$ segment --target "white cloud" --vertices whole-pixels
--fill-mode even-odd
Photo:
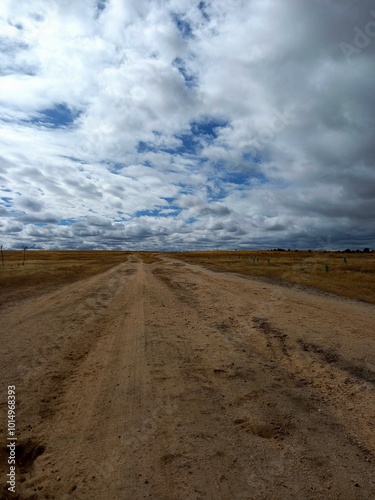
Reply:
[[[369,37],[368,43],[348,61],[339,44],[355,44],[356,27],[364,28],[371,19],[372,1],[354,1],[248,0],[183,1],[97,0],[3,1],[0,7],[0,47],[2,59],[0,71],[0,186],[2,190],[2,242],[9,247],[23,244],[48,247],[52,240],[62,247],[124,247],[154,248],[183,247],[247,246],[318,245],[329,238],[336,246],[375,245],[370,217],[375,207],[373,94],[375,37]]]

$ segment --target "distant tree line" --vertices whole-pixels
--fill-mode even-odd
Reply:
[[[341,253],[371,253],[375,251],[375,250],[370,250],[370,248],[365,247],[362,251],[357,249],[358,250],[354,250],[348,249],[345,250]]]
[[[367,247],[362,250],[357,249],[355,250],[347,249],[340,251],[341,250],[334,251],[332,252],[339,253],[371,253],[375,252],[375,250],[371,250],[371,249]],[[273,248],[275,249],[271,249],[271,251],[283,252],[288,251],[293,251],[297,252],[300,250],[296,249],[292,250],[290,249],[286,249],[288,250],[281,248]],[[314,250],[309,249],[308,252],[313,252]],[[327,250],[322,250],[325,252],[327,252]]]

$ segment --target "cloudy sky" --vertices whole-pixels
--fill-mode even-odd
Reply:
[[[371,0],[4,0],[0,3],[0,229],[3,248],[95,248],[167,250],[233,248],[321,248],[334,249],[375,247],[374,221],[375,209],[375,5]]]

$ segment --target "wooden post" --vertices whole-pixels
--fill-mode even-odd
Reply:
[[[3,245],[1,245],[0,250],[1,248],[1,253],[2,265],[3,269],[5,267],[4,264],[3,249]]]
[[[25,264],[26,250],[29,248],[26,246],[23,247],[24,251],[23,260],[22,265],[23,265]]]

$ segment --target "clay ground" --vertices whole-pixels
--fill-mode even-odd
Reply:
[[[6,386],[16,385],[17,409],[17,495],[8,498],[29,499],[179,499],[245,500],[250,499],[375,499],[375,306],[294,286],[282,286],[256,278],[221,273],[161,256],[160,262],[147,263],[134,256],[105,272],[39,294],[3,304],[1,311],[0,341],[1,421],[1,499],[6,497]]]

